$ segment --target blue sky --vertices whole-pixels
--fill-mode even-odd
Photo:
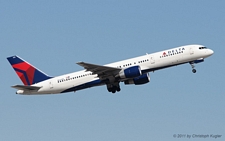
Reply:
[[[15,140],[20,141],[28,140],[32,141],[41,140],[45,141],[52,140],[58,141],[65,140],[95,141],[104,140],[112,141],[161,140],[173,141],[178,139],[174,138],[173,134],[218,134],[223,136],[216,141],[224,140],[225,134],[225,96],[224,61],[225,21],[224,10],[225,1],[205,1],[201,0],[179,1],[119,1],[115,0],[79,1],[22,1],[0,1],[0,27],[1,67],[0,71],[2,75],[0,102],[0,140],[11,141]],[[214,50],[215,54],[196,67],[198,73],[192,74],[190,64],[179,66],[150,73],[151,82],[141,86],[127,86],[121,84],[122,92],[114,94],[108,93],[105,86],[97,87],[76,92],[58,95],[32,96],[15,95],[15,90],[9,87],[15,84],[22,84],[5,58],[12,55],[18,55],[48,74],[54,76],[77,71],[83,69],[75,62],[84,61],[101,65],[117,61],[187,44],[202,44]],[[214,139],[206,137],[205,141]],[[203,140],[197,138],[191,140]]]

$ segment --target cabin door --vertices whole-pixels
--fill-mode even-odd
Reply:
[[[193,55],[194,53],[194,51],[192,47],[190,47],[190,55]]]
[[[49,81],[49,86],[51,90],[53,88],[53,84],[52,81]]]
[[[155,64],[155,61],[154,56],[150,56],[150,60],[151,64]]]

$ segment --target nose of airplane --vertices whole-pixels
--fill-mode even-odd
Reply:
[[[209,49],[208,53],[210,54],[208,55],[213,55],[214,53],[214,51],[210,49]]]

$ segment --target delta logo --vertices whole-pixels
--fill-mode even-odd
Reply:
[[[164,51],[162,55],[165,56],[168,54],[171,54],[178,53],[176,54],[180,53],[186,49],[184,48],[178,48],[171,50],[167,51],[167,53],[165,52]]]

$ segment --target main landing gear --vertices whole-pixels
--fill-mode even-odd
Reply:
[[[192,72],[195,73],[197,72],[195,68],[194,70],[195,67],[193,62],[190,62],[190,64],[192,68]]]
[[[114,84],[107,84],[107,89],[108,91],[113,93],[113,95],[116,91],[119,92],[121,90],[119,84],[120,83],[116,83]]]

